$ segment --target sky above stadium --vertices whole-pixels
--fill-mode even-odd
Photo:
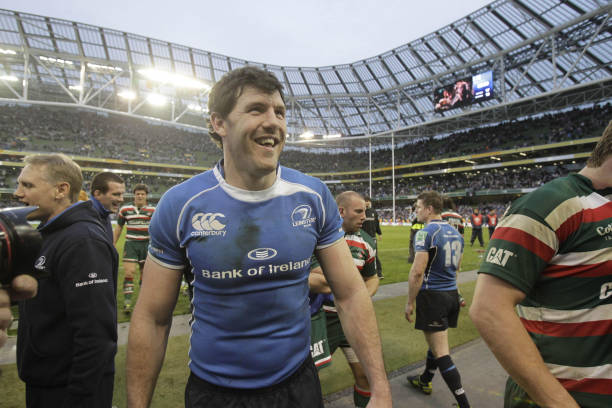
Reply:
[[[379,54],[428,34],[467,15],[492,2],[492,0],[437,0],[433,1],[413,0],[301,0],[263,0],[257,1],[235,0],[151,0],[147,1],[123,0],[107,0],[103,2],[88,0],[0,0],[1,8],[60,18],[137,34],[193,47],[251,61],[287,66],[323,66],[349,63]]]

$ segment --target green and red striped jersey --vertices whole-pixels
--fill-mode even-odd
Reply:
[[[144,241],[149,239],[149,225],[152,217],[155,210],[155,206],[148,205],[138,208],[132,203],[121,207],[118,214],[117,222],[121,227],[127,223],[126,240]]]
[[[526,298],[517,307],[517,313],[553,375],[562,383],[582,407],[612,407],[612,188],[596,191],[589,179],[576,173],[548,183],[531,193],[515,201],[501,219],[488,246],[479,272],[493,275],[508,282],[526,294]]]

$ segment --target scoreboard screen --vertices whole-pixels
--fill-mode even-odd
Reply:
[[[489,99],[493,97],[493,71],[486,71],[486,72],[472,76],[473,102],[477,102],[482,101]]]
[[[467,106],[477,102],[487,100],[493,97],[493,71],[487,71],[470,77],[464,78],[446,86],[438,88],[434,91],[434,96],[433,100],[435,112],[441,112],[456,108]]]

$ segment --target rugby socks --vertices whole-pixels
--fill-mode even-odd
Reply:
[[[369,391],[364,390],[360,388],[355,384],[354,387],[354,401],[355,407],[361,408],[365,408],[367,405],[369,401],[371,396],[371,392]]]
[[[124,277],[124,282],[123,288],[124,298],[124,305],[131,305],[131,297],[134,291],[134,287],[133,278]]]
[[[461,384],[461,380],[459,372],[451,359],[450,355],[446,355],[436,359],[438,367],[443,378],[449,388],[452,392],[458,404],[459,408],[469,408],[469,403]]]
[[[425,370],[420,377],[421,382],[426,384],[432,381],[436,371],[438,364],[434,356],[430,350],[428,350],[427,355]]]

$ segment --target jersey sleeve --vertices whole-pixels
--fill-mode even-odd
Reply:
[[[415,251],[419,252],[423,252],[423,251],[427,252],[431,246],[431,234],[426,227],[423,229],[419,230],[416,234],[414,239]]]
[[[342,229],[342,220],[339,213],[337,205],[329,189],[323,184],[321,199],[322,201],[322,213],[324,216],[322,227],[316,247],[317,249],[321,249],[330,246],[340,239],[344,238],[344,232]]]
[[[187,262],[185,250],[181,247],[178,235],[177,228],[180,212],[172,197],[173,190],[169,190],[162,198],[156,208],[150,223],[149,230],[150,241],[148,252],[154,261],[164,267],[171,269],[183,269]]]
[[[532,197],[524,196],[525,200],[518,199],[511,207],[499,223],[492,238],[487,247],[479,272],[495,276],[509,283],[525,293],[529,293],[558,249],[558,238],[553,229],[546,221],[545,217],[529,209],[537,207],[537,200],[544,198],[540,195],[533,195]]]

